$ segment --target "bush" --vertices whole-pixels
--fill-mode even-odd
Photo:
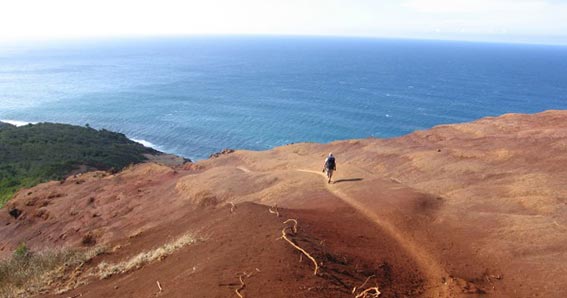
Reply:
[[[31,254],[26,244],[25,243],[21,243],[16,249],[13,254],[13,256],[15,259],[24,261],[29,258]]]

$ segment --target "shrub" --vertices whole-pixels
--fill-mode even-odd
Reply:
[[[15,251],[14,250],[13,256],[15,259],[24,261],[29,258],[31,254],[26,244],[22,242],[22,243],[19,244]]]

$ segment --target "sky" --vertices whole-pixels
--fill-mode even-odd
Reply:
[[[0,0],[0,40],[31,40],[131,36],[155,36],[209,34],[312,35],[442,39],[567,44],[567,0],[361,0],[128,0]]]

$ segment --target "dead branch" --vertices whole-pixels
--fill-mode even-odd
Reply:
[[[356,292],[357,288],[363,288],[370,279],[370,278],[374,277],[374,275],[370,275],[372,276],[367,277],[365,281],[364,280],[363,284],[358,287],[355,286],[352,291],[353,295]]]
[[[292,228],[293,233],[296,234],[297,232],[297,227],[298,223],[296,219],[288,219],[282,223],[287,224],[289,222],[294,222],[294,224]]]
[[[277,205],[276,203],[274,206],[269,208],[269,212],[273,214],[276,214],[277,217],[281,217],[280,216]]]
[[[381,293],[378,288],[379,287],[372,287],[363,291],[354,297],[357,298],[378,298]],[[374,293],[372,293],[370,292],[374,291]]]
[[[314,275],[318,275],[317,274],[319,267],[319,266],[316,260],[308,253],[302,248],[294,243],[288,238],[287,237],[286,228],[285,228],[283,229],[282,230],[282,238],[292,245],[295,248],[301,252],[312,261],[315,267],[314,271]],[[297,225],[297,221],[296,220],[292,220],[296,223]]]
[[[239,291],[242,291],[246,286],[244,281],[244,277],[247,278],[248,278],[254,275],[254,272],[249,273],[243,272],[243,273],[239,275],[239,280],[241,284],[239,288],[235,290],[235,292],[239,297],[240,298],[244,298],[244,295]],[[256,272],[260,272],[260,269],[256,268]]]
[[[244,298],[244,295],[239,292],[245,288],[245,284],[242,277],[243,277],[243,275],[239,275],[239,279],[241,284],[239,288],[235,290],[235,292],[240,298]]]
[[[164,291],[163,290],[163,289],[159,281],[156,281],[159,291],[160,292]]]

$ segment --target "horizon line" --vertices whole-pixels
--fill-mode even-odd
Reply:
[[[567,45],[567,41],[555,42],[535,41],[513,40],[497,40],[486,38],[458,38],[399,36],[352,35],[316,34],[284,34],[286,33],[272,34],[242,33],[192,33],[190,34],[152,34],[146,35],[142,34],[120,35],[80,36],[66,36],[42,38],[38,37],[4,39],[0,39],[0,44],[36,43],[71,42],[111,40],[128,39],[133,40],[137,39],[182,38],[209,37],[285,37],[312,38],[335,38],[358,39],[395,40],[435,41],[454,42],[476,43],[495,44],[528,45],[555,46],[563,47]]]

